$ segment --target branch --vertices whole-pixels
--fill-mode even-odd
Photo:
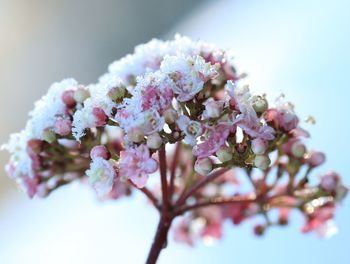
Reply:
[[[221,198],[223,197],[211,199],[206,201],[202,201],[198,202],[195,204],[183,207],[178,209],[175,213],[176,216],[181,215],[186,212],[191,210],[196,209],[207,206],[214,206],[228,204],[234,204],[241,203],[239,204],[256,202],[256,198],[257,197],[253,196],[250,198],[239,196],[234,196],[236,197],[226,198]]]
[[[214,180],[229,170],[229,168],[221,168],[223,169],[219,169],[206,176],[199,181],[188,190],[188,192],[184,192],[180,197],[176,203],[176,206],[182,205],[186,200],[188,198],[192,195],[197,191],[203,187],[207,184]]]

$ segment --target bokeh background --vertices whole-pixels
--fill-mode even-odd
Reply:
[[[350,186],[349,143],[350,120],[348,116],[350,95],[350,20],[349,15],[350,1],[344,0],[292,1],[224,0],[210,1],[182,0],[172,1],[166,0],[100,0],[50,1],[0,0],[0,142],[5,142],[11,132],[19,131],[25,124],[28,112],[33,106],[33,102],[42,96],[52,82],[67,77],[74,77],[82,83],[94,82],[106,70],[109,63],[131,51],[135,45],[155,37],[169,39],[176,32],[195,38],[213,42],[224,48],[232,48],[236,54],[236,63],[239,69],[249,74],[247,81],[255,91],[262,91],[274,96],[282,92],[296,105],[296,111],[301,117],[314,116],[318,122],[314,125],[303,124],[313,134],[308,145],[326,151],[328,160],[321,170],[334,168],[342,174],[346,183]],[[138,196],[116,202],[99,202],[89,188],[75,184],[62,188],[44,200],[37,199],[31,200],[17,190],[1,169],[0,174],[0,263],[8,264],[79,263],[91,264],[98,263],[143,263],[156,227],[157,213]],[[200,243],[193,249],[177,244],[170,238],[169,248],[161,255],[159,263],[224,263],[293,263],[350,264],[349,244],[350,240],[350,204],[348,198],[339,210],[336,219],[340,232],[330,240],[321,240],[313,235],[302,235],[299,231],[302,220],[297,215],[293,216],[291,225],[283,230],[273,228],[262,238],[253,237],[251,229],[253,223],[247,223],[238,228],[226,225],[224,239],[213,246],[208,247]],[[0,166],[4,165],[8,158],[8,154],[0,151]]]

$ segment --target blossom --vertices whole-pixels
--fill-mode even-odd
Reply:
[[[194,145],[196,144],[196,140],[204,131],[204,130],[200,122],[195,121],[191,120],[190,119],[189,117],[182,115],[182,117],[181,115],[177,121],[177,124],[182,131],[184,132],[185,136],[185,138],[184,139],[187,144]]]
[[[209,136],[207,140],[193,147],[193,154],[199,158],[203,158],[207,157],[211,155],[220,149],[224,144],[230,132],[230,128],[225,124],[219,124],[219,125],[213,128],[208,128],[209,132]]]
[[[116,165],[115,161],[111,160],[106,160],[100,157],[95,157],[90,165],[90,169],[86,171],[86,174],[89,178],[89,180],[93,187],[96,191],[99,196],[102,197],[108,194],[112,189],[114,182],[114,180],[117,176],[116,169]]]
[[[198,93],[203,89],[204,82],[210,79],[215,77],[217,73],[216,67],[212,66],[210,63],[206,63],[202,57],[198,56],[194,57],[188,56],[166,56],[162,62],[160,68],[162,72],[168,75],[172,82],[172,88],[175,94],[177,94],[177,101],[182,102],[188,101],[194,97]]]
[[[315,209],[311,214],[307,215],[307,220],[303,227],[302,228],[302,232],[306,233],[309,232],[313,231],[317,232],[320,236],[324,237],[328,237],[334,234],[336,231],[333,224],[331,224],[333,217],[334,217],[335,209],[336,208],[334,203],[327,203],[325,205]]]
[[[148,148],[144,145],[140,145],[139,147],[135,148],[130,148],[124,151],[120,151],[120,160],[119,164],[120,168],[120,176],[129,179],[139,188],[145,187],[148,177],[148,175],[155,172],[158,168],[158,164],[157,161],[150,157],[150,153]]]
[[[194,170],[199,174],[201,175],[205,175],[209,174],[212,170],[212,161],[208,158],[200,158],[202,159],[197,159],[194,166]]]
[[[76,111],[73,117],[73,126],[72,131],[74,136],[78,141],[84,134],[85,136],[85,130],[88,128],[93,128],[103,126],[106,124],[107,118],[108,118],[106,114],[101,108],[97,107],[84,107],[83,109]],[[87,102],[90,98],[86,100]]]
[[[204,119],[213,118],[217,118],[222,114],[223,106],[223,102],[221,101],[216,101],[212,98],[210,98],[205,102],[202,104],[205,106],[205,110],[203,113],[203,117]]]
[[[271,122],[274,126],[275,128],[279,129],[279,128],[285,131],[290,131],[296,128],[299,122],[298,118],[295,114],[291,106],[287,105],[282,105],[275,108],[268,109],[265,116],[267,122]]]
[[[171,105],[173,97],[173,91],[169,82],[159,71],[155,73],[150,73],[145,75],[145,76],[138,79],[138,83],[133,92],[134,93],[140,93],[140,98],[141,108],[143,111],[151,109],[156,109],[160,113],[162,113],[168,109]]]

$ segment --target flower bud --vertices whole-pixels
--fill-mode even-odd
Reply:
[[[142,130],[140,128],[137,127],[129,129],[128,133],[127,134],[129,140],[133,142],[137,143],[141,142],[144,138],[144,134]]]
[[[86,99],[90,97],[90,94],[88,90],[82,86],[80,86],[74,93],[73,97],[75,101],[79,103],[83,103]]]
[[[252,106],[256,113],[261,113],[265,112],[268,108],[268,103],[266,99],[260,96],[253,96],[253,101]]]
[[[123,86],[117,86],[112,88],[108,91],[107,95],[113,100],[117,100],[123,98],[125,94],[126,90],[127,89]]]
[[[254,154],[259,155],[261,155],[265,153],[267,149],[268,145],[267,142],[259,138],[257,138],[252,141],[251,148]]]
[[[147,138],[147,146],[151,149],[157,149],[162,145],[163,141],[159,134],[157,133],[156,133],[149,135]]]
[[[197,159],[194,166],[195,171],[199,174],[204,176],[208,174],[212,171],[212,161],[208,158],[205,158],[201,159]]]
[[[231,149],[225,146],[223,147],[221,147],[216,153],[217,158],[222,162],[225,162],[231,160],[233,156]]]
[[[62,94],[61,98],[64,104],[69,108],[73,108],[76,104],[76,102],[74,98],[74,91],[72,90],[65,90]]]
[[[72,123],[69,119],[57,119],[55,123],[55,129],[54,129],[56,133],[62,136],[66,136],[70,134],[71,133]]]
[[[173,109],[169,109],[165,111],[163,115],[164,118],[166,123],[169,124],[174,124],[178,117],[177,112]]]
[[[103,145],[97,145],[99,146],[95,146],[91,149],[90,154],[91,159],[94,159],[98,157],[102,158],[106,160],[110,159],[111,155],[107,148]]]
[[[335,191],[337,188],[340,182],[340,178],[338,174],[332,171],[331,171],[321,177],[321,180],[320,184],[323,189],[329,192]]]
[[[53,131],[49,129],[45,129],[43,132],[43,136],[42,134],[43,140],[44,140],[48,142],[49,143],[51,143],[56,140],[56,136],[54,132]]]
[[[40,153],[42,151],[43,147],[43,141],[38,139],[32,139],[27,142],[27,152],[31,154],[31,153],[36,154]]]
[[[258,236],[262,236],[264,233],[266,229],[266,227],[264,225],[258,224],[254,226],[254,234]]]
[[[92,110],[92,113],[95,119],[95,123],[96,127],[104,126],[107,123],[108,117],[102,109],[98,107],[94,107]]]
[[[307,164],[308,162],[309,166],[314,168],[315,167],[319,166],[324,163],[326,158],[324,153],[316,151],[309,153],[309,158],[307,160]]]
[[[299,143],[298,141],[294,143],[291,148],[291,152],[294,157],[298,158],[302,158],[306,152],[306,148],[305,145],[300,142]]]
[[[254,163],[254,166],[263,170],[266,170],[269,166],[271,162],[270,158],[266,155],[256,155],[256,156],[253,163]]]

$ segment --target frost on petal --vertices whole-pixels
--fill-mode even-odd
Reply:
[[[78,83],[73,79],[66,79],[59,82],[52,84],[48,91],[46,95],[36,102],[34,108],[29,114],[30,118],[28,121],[25,129],[28,137],[32,138],[43,139],[43,136],[45,129],[49,128],[53,129],[57,120],[58,119],[66,116],[66,105],[62,99],[62,94],[67,90],[74,90],[78,88]]]
[[[114,180],[117,176],[116,172],[115,163],[111,160],[106,160],[100,157],[95,157],[90,165],[90,169],[86,171],[86,174],[89,178],[89,180],[91,184],[96,191],[99,196],[102,197],[106,195],[111,191],[113,186]]]
[[[133,96],[137,93],[136,97],[140,98],[141,108],[143,111],[151,109],[154,109],[161,113],[162,113],[170,107],[173,97],[173,92],[170,84],[165,75],[159,72],[149,73],[142,77],[137,79],[137,85],[133,91]]]
[[[148,175],[155,172],[158,168],[158,164],[150,155],[149,149],[145,145],[141,145],[136,148],[130,148],[124,151],[120,151],[120,176],[124,178],[130,179],[139,189],[145,186],[148,178]]]
[[[161,65],[161,70],[163,73],[168,75],[172,82],[172,88],[174,93],[178,95],[177,100],[181,102],[189,101],[191,99],[198,93],[203,89],[204,82],[216,75],[216,71],[215,67],[210,65],[210,63],[206,63],[202,57],[198,56],[194,57],[188,56],[166,56],[163,61]]]

